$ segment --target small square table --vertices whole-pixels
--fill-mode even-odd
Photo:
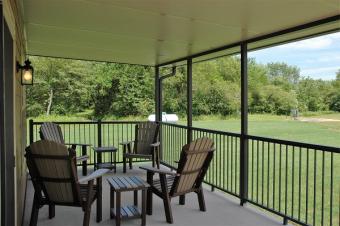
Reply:
[[[116,226],[120,226],[121,219],[141,218],[141,225],[145,226],[146,222],[146,194],[149,184],[139,177],[137,176],[118,176],[116,177],[112,177],[107,179],[110,186],[110,217],[115,218]],[[134,205],[121,206],[121,192],[127,192],[132,190],[134,193]],[[141,211],[138,207],[138,191],[141,190],[142,194],[141,207]],[[115,192],[116,194],[116,208],[114,208],[115,204]]]
[[[108,146],[106,147],[93,147],[93,149],[96,153],[95,158],[95,169],[103,168],[110,169],[114,169],[114,172],[116,172],[116,154],[118,149],[116,147],[112,146]],[[111,153],[111,157],[110,162],[102,162],[102,153]]]

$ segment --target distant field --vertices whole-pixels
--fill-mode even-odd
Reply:
[[[303,122],[296,120],[294,120],[290,117],[282,116],[260,115],[249,115],[249,134],[274,138],[317,144],[340,147],[340,122]],[[226,120],[214,120],[194,121],[192,126],[210,129],[240,133],[240,119],[228,119]],[[327,114],[325,115],[311,116],[308,118],[318,117],[316,118],[336,119],[340,120],[340,114]]]

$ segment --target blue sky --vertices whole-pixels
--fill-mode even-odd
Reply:
[[[294,65],[300,68],[300,75],[307,77],[308,76],[315,79],[319,79],[328,80],[335,79],[336,73],[340,68],[340,32],[326,35],[310,39],[296,42],[253,52],[249,53],[249,57],[255,58],[257,62],[265,64],[271,62],[284,62],[290,65]]]

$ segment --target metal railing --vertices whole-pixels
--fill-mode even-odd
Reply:
[[[99,120],[97,121],[91,121],[69,122],[55,122],[61,127],[64,137],[65,143],[71,143],[90,144],[93,146],[114,146],[119,148],[119,143],[125,141],[129,141],[134,140],[135,134],[135,126],[139,121],[103,121]],[[39,128],[43,122],[38,122],[31,120],[29,122],[29,143],[40,140]],[[89,156],[88,165],[93,165],[95,158],[94,153],[91,149],[91,147],[87,147],[86,154]],[[111,157],[110,153],[102,153],[102,162],[111,161]],[[116,158],[117,163],[122,163],[123,160],[122,155],[122,151],[118,151]],[[77,148],[77,155],[79,156],[85,154],[80,151],[81,147]],[[134,161],[144,161],[141,159],[134,159]]]
[[[327,225],[332,226],[339,225],[340,215],[340,148],[274,139],[247,135],[248,148],[247,177],[247,196],[246,201],[282,217],[285,224],[289,220],[302,225]],[[214,139],[216,151],[205,180],[214,189],[218,189],[240,198],[240,146],[241,134],[210,130],[166,123],[161,123],[163,160],[164,164],[175,167],[174,161],[178,159],[182,145],[186,142],[188,131],[192,133],[193,139],[204,136]]]
[[[247,194],[246,201],[268,211],[283,217],[285,224],[289,220],[302,225],[324,225],[335,226],[339,225],[340,215],[340,148],[325,146],[247,135],[246,139],[248,143],[247,160],[247,181],[246,186]],[[161,129],[162,163],[170,167],[176,168],[182,146],[187,143],[188,139],[194,139],[205,136],[214,140],[216,150],[204,182],[211,186],[212,190],[218,189],[241,199],[240,194],[240,169],[241,165],[240,150],[241,134],[184,126],[162,122]],[[137,121],[87,121],[85,122],[56,122],[61,126],[66,143],[86,143],[96,146],[118,146],[121,141],[134,140],[134,129]],[[32,142],[40,139],[39,128],[42,122],[35,122],[31,120],[29,124],[29,141]],[[90,157],[89,165],[94,163],[93,151],[88,150],[87,153]],[[122,153],[120,150],[118,156],[117,162],[122,162]],[[104,161],[110,160],[110,156],[105,154],[103,157]]]
[[[240,158],[240,135],[235,133],[231,133],[198,128],[191,128],[192,138],[195,139],[205,136],[214,140],[215,146],[215,154],[205,178],[205,183],[211,185],[212,189],[217,188],[234,196],[239,197],[239,182],[240,170],[238,162]],[[162,160],[164,164],[173,167],[178,165],[174,162],[179,160],[180,152],[183,145],[186,144],[187,140],[188,127],[182,125],[178,125],[167,123],[161,123],[162,141]]]

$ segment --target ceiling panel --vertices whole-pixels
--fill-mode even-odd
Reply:
[[[153,0],[26,0],[23,2],[28,54],[116,62],[149,65],[154,65],[219,47],[320,19],[340,14],[340,0],[245,0],[173,0],[169,1]]]

